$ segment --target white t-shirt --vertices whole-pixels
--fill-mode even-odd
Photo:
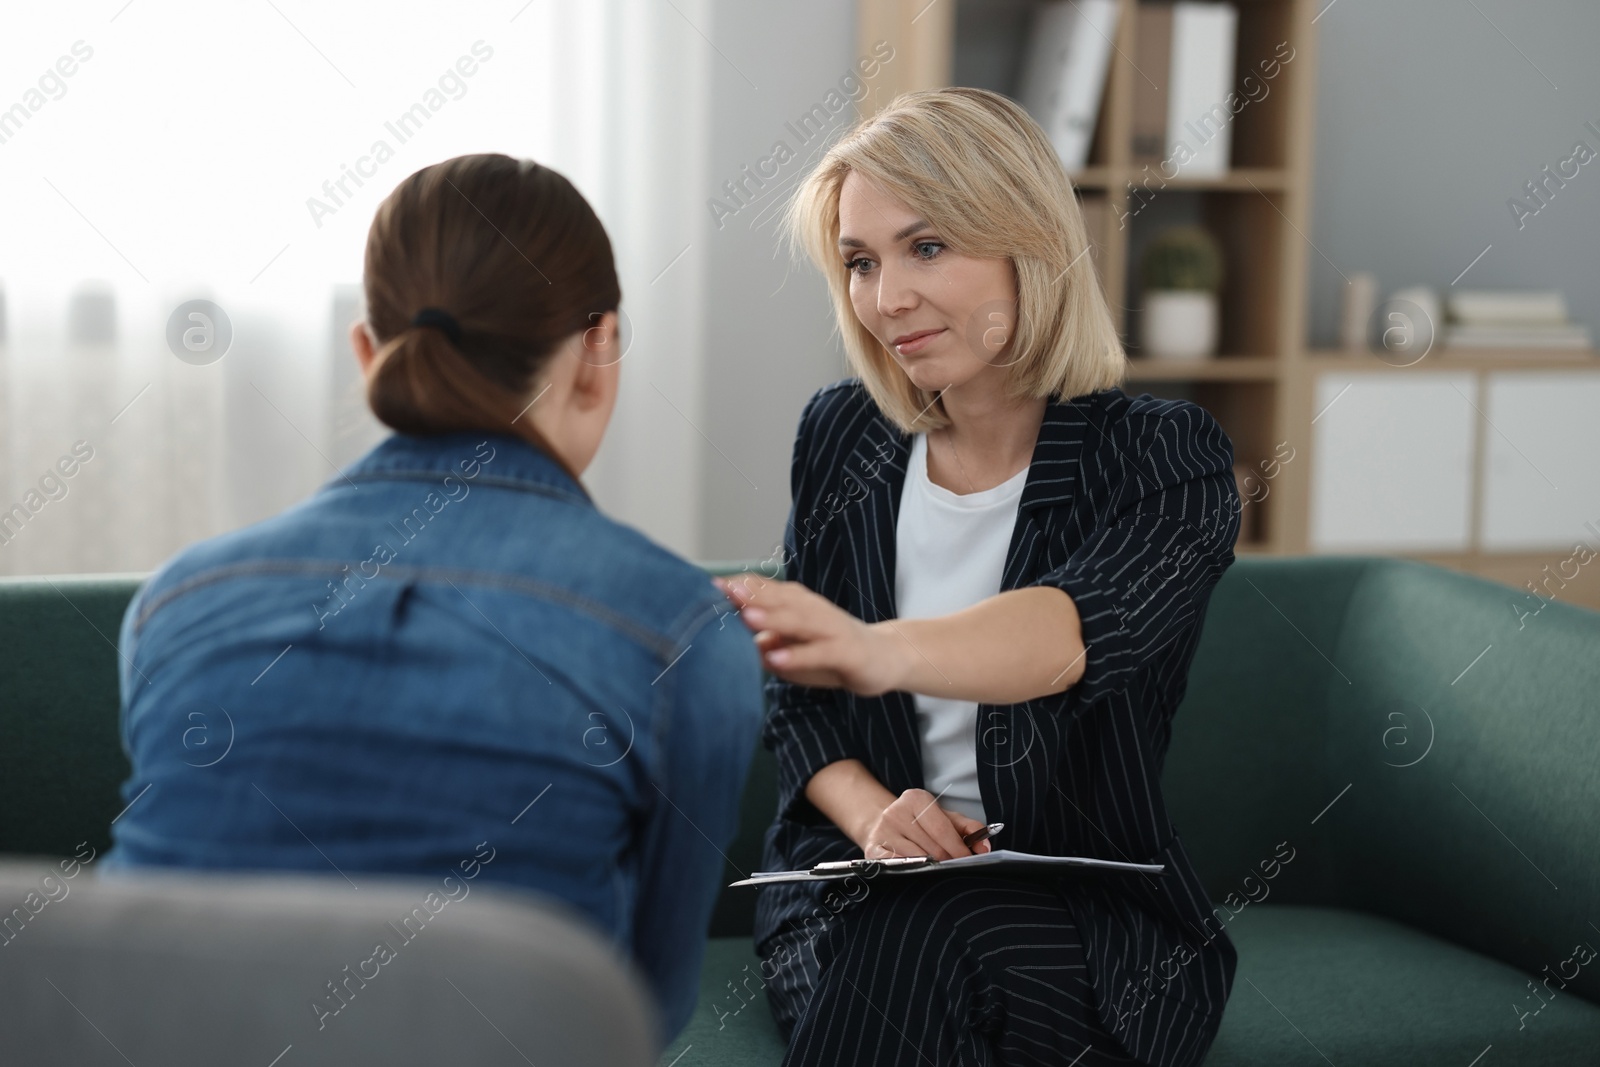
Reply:
[[[899,618],[927,618],[953,613],[998,593],[1028,471],[1027,467],[1002,484],[979,492],[958,494],[931,482],[927,473],[927,436],[914,434],[897,517],[895,593]],[[987,822],[978,785],[976,739],[977,703],[916,694],[914,698],[920,732],[925,783],[942,807]]]

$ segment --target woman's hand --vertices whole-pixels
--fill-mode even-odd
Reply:
[[[896,798],[868,824],[857,841],[867,859],[881,859],[902,856],[929,856],[937,860],[988,852],[991,847],[987,839],[970,848],[963,843],[962,837],[982,828],[984,824],[961,814],[938,807],[936,796],[924,789],[909,789]]]
[[[897,797],[882,785],[860,759],[847,758],[826,765],[816,772],[806,786],[805,797],[856,844],[868,859],[929,855],[940,860],[990,851],[992,845],[986,840],[969,849],[961,839],[985,824],[939,807],[935,796],[924,789],[910,789]]]
[[[773,580],[749,573],[715,581],[739,611],[740,617],[753,632],[766,669],[784,680],[799,685],[846,689],[864,696],[876,696],[899,687],[905,643],[879,625],[864,623],[799,582]]]

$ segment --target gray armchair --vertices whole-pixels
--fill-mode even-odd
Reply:
[[[440,880],[356,876],[355,885],[338,876],[105,872],[63,861],[0,862],[0,1060],[17,1064],[289,1067],[328,1064],[627,1067],[652,1065],[660,1048],[655,1009],[639,981],[606,943],[558,905],[524,894]]]

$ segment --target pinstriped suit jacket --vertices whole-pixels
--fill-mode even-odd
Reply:
[[[1211,1045],[1231,986],[1237,956],[1170,821],[1160,788],[1163,761],[1210,592],[1232,559],[1241,506],[1232,474],[1232,445],[1215,421],[1198,406],[1109,390],[1047,404],[1011,539],[1001,589],[1050,584],[1073,596],[1087,647],[1084,677],[1067,692],[1013,705],[980,705],[976,738],[981,793],[988,818],[1005,823],[1003,847],[1035,853],[1090,856],[1166,865],[1165,875],[1079,875],[1061,883],[1078,924],[1100,1021],[1139,1061],[1164,1067],[1197,1065]],[[786,573],[867,622],[894,617],[896,522],[911,440],[885,418],[857,379],[819,389],[802,413],[791,469],[793,508],[785,537]],[[820,767],[843,758],[858,758],[896,794],[924,785],[915,707],[910,694],[897,691],[872,698],[773,680],[764,739],[779,761],[779,814],[766,838],[765,869],[793,869],[861,854],[804,796],[804,786]],[[757,904],[757,945],[787,925],[828,916],[819,887],[801,883],[763,887]]]

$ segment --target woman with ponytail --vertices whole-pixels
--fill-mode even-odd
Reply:
[[[311,870],[359,883],[365,871],[501,883],[548,893],[578,910],[634,960],[655,989],[670,1037],[692,1012],[704,939],[762,710],[758,656],[738,627],[725,626],[726,600],[703,572],[598,511],[579,479],[599,447],[618,393],[620,291],[608,236],[586,200],[552,169],[500,155],[471,155],[430,166],[408,177],[380,206],[366,242],[366,318],[350,331],[373,413],[396,432],[298,506],[264,522],[190,547],[149,578],[128,609],[121,632],[122,729],[132,768],[108,861],[111,865]]]

